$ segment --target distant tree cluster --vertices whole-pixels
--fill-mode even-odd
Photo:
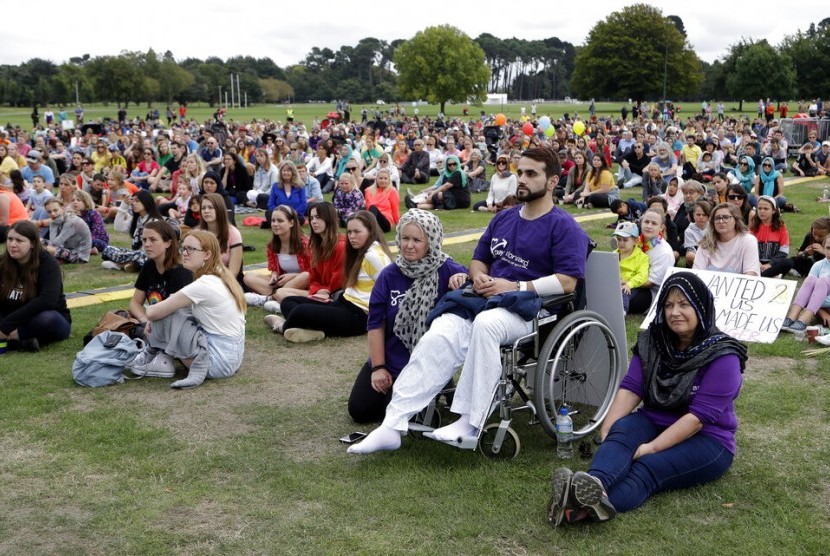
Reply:
[[[230,74],[234,75],[249,103],[347,100],[358,103],[423,99],[438,103],[480,101],[489,93],[507,93],[512,100],[529,100],[537,98],[656,99],[666,97],[676,100],[712,99],[809,98],[825,95],[830,85],[830,17],[786,38],[778,45],[743,37],[712,65],[701,61],[687,39],[682,19],[645,4],[634,4],[611,14],[589,30],[585,45],[580,48],[554,37],[542,40],[501,39],[485,32],[474,40],[452,26],[429,27],[408,40],[383,41],[370,36],[336,51],[314,46],[301,62],[281,69],[269,57],[236,56],[223,61],[219,57],[175,59],[172,53],[122,51],[118,55],[73,57],[61,64],[35,57],[19,65],[0,65],[0,104],[19,106],[74,103],[77,96],[83,102],[147,103],[204,102],[215,105],[230,88]]]

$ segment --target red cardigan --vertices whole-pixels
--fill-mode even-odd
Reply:
[[[319,262],[317,266],[312,266],[309,271],[309,294],[313,295],[319,290],[324,289],[331,293],[343,288],[344,284],[345,260],[345,243],[346,239],[344,235],[339,235],[337,243],[333,253],[329,258]]]
[[[302,243],[302,250],[296,254],[301,273],[302,272],[310,272],[310,266],[311,256],[308,247],[308,239],[304,235],[301,239]],[[267,246],[267,266],[269,271],[282,275],[284,272],[280,269],[279,264],[278,254],[274,252],[270,240]]]

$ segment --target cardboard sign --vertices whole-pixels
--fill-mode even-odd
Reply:
[[[693,270],[674,267],[667,271],[664,281],[673,273],[682,271],[694,273],[706,284],[713,295],[717,314],[715,322],[721,331],[739,340],[748,342],[771,343],[776,339],[797,287],[797,281],[758,277],[739,274],[701,270]],[[646,329],[654,317],[656,309],[656,298],[640,328]]]

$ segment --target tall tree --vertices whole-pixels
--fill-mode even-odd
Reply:
[[[699,91],[704,79],[699,58],[673,21],[663,16],[660,10],[644,4],[634,4],[611,14],[604,20],[596,24],[589,33],[586,46],[577,53],[572,83],[574,91],[582,97],[651,99],[663,97],[664,79],[669,97],[684,97],[696,95]]]
[[[791,59],[785,54],[781,54],[765,40],[757,42],[743,43],[733,48],[734,54],[729,55],[729,66],[734,68],[726,77],[726,86],[732,98],[745,99],[771,98],[781,100],[789,98],[792,93],[795,80],[795,73]]]
[[[490,76],[490,70],[485,64],[485,53],[472,39],[457,28],[447,25],[425,28],[396,50],[394,60],[399,73],[398,85],[402,96],[417,99],[422,98],[434,103],[440,104],[440,109],[443,113],[447,101],[465,102],[470,98],[481,103],[486,97],[487,86]]]

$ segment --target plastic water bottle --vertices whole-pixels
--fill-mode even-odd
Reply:
[[[573,457],[573,423],[566,407],[561,407],[559,414],[556,418],[557,444],[557,454],[560,459],[569,459]]]
[[[822,201],[826,201],[830,200],[830,190],[826,184],[823,190]]]

